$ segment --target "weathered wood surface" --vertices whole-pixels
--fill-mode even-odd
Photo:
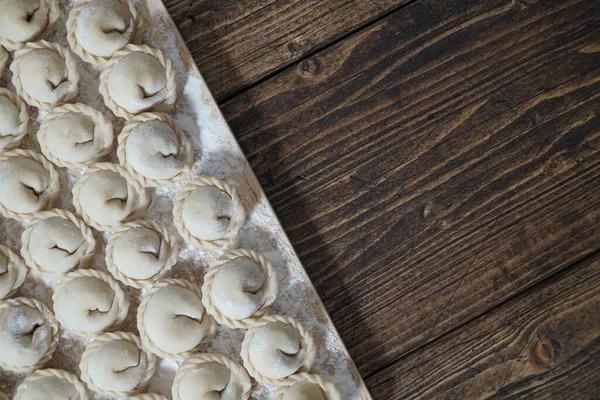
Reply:
[[[503,1],[474,2],[420,1],[267,81],[224,105],[223,109],[355,360],[366,376],[420,346],[596,249],[599,237],[598,137],[600,73],[597,54],[587,50],[598,38],[598,1],[546,1],[530,4]]]
[[[261,79],[278,71],[302,57],[316,51],[326,45],[403,5],[410,0],[291,0],[281,1],[273,0],[164,0],[202,73],[217,100],[226,98]]]
[[[276,42],[261,41],[275,23],[266,13],[289,27],[276,36],[290,41],[297,27],[284,17],[299,7],[308,7],[300,22],[312,26],[310,12],[326,2],[241,2],[225,10],[214,2],[169,0],[170,7],[188,43],[208,42],[215,50],[195,56],[212,89],[223,99],[235,95],[221,106],[357,364],[379,398],[396,398],[379,385],[400,389],[397,371],[406,371],[406,360],[424,349],[418,348],[443,336],[521,292],[520,300],[537,292],[540,282],[597,250],[600,239],[600,153],[600,3],[594,0],[489,0],[420,0],[412,2],[377,2],[382,13],[361,14],[362,2],[346,1],[354,15],[328,13],[328,26],[314,32],[308,49],[289,57]],[[213,29],[186,26],[186,19],[206,14],[216,15]],[[241,76],[226,69],[246,64],[252,45],[261,53]],[[237,47],[236,36],[252,38]]]
[[[571,399],[583,400],[597,398],[600,391],[600,382],[598,378],[600,358],[600,257],[597,253],[593,258],[576,265],[503,304],[481,317],[466,324],[404,358],[398,368],[385,370],[373,376],[367,381],[374,397],[384,399],[400,398],[409,399],[472,399],[476,398]]]

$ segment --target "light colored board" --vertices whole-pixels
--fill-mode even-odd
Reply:
[[[137,0],[136,4],[147,25],[145,43],[164,51],[174,63],[178,87],[178,99],[173,114],[178,123],[189,135],[196,152],[197,161],[194,167],[194,175],[208,175],[223,179],[237,188],[247,210],[248,220],[242,229],[237,245],[259,251],[276,266],[281,283],[281,294],[273,305],[274,312],[298,318],[313,334],[318,347],[317,360],[312,370],[337,383],[344,399],[371,399],[368,391],[332,323],[330,318],[280,224],[262,189],[222,115],[166,9],[160,0],[143,1]],[[200,285],[206,268],[219,254],[202,251],[192,246],[188,246],[179,239],[182,250],[177,264],[169,276],[185,278]],[[78,364],[83,349],[89,341],[63,331],[58,349],[46,367],[61,368],[79,375]],[[152,201],[144,218],[161,222],[174,232],[172,220],[172,200],[186,182],[181,182],[168,187],[149,191]],[[85,103],[97,108],[114,120],[117,134],[124,122],[113,117],[103,104],[97,91],[99,71],[78,60],[78,68],[82,78],[80,85],[81,91],[76,101]],[[203,351],[223,353],[240,363],[239,353],[244,331],[220,327],[214,339],[207,343]],[[16,296],[34,297],[52,306],[50,300],[56,281],[37,278],[29,274],[25,283]],[[162,359],[157,372],[150,382],[149,391],[170,395],[170,388],[178,363]],[[25,226],[15,221],[3,219],[0,223],[0,242],[17,252],[20,248],[20,236]],[[62,193],[58,207],[73,211],[71,188],[82,172],[60,169]],[[131,303],[130,313],[119,329],[137,333],[135,318],[141,295],[146,291],[125,288]],[[64,27],[71,0],[60,0],[62,13],[55,32],[49,39],[67,46]],[[32,129],[22,146],[39,152],[35,133],[44,114],[30,107]],[[12,395],[24,376],[0,371],[0,389]],[[110,234],[96,233],[98,251],[92,263],[93,268],[104,270],[104,248]],[[253,399],[269,399],[275,387],[264,387],[257,384],[253,387]],[[118,162],[114,150],[105,161]],[[8,80],[11,76],[4,76],[3,86],[13,89]]]

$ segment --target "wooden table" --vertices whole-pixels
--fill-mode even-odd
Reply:
[[[600,0],[169,0],[165,2],[233,129],[373,395],[376,399],[507,397],[586,399],[600,392]]]

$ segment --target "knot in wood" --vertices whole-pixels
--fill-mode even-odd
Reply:
[[[317,60],[311,60],[306,60],[300,64],[300,71],[301,75],[306,76],[314,76],[318,74],[320,69],[320,66]]]
[[[301,42],[297,40],[292,40],[288,45],[288,50],[292,53],[296,53],[302,50],[303,46]]]
[[[556,358],[559,348],[559,343],[555,340],[546,338],[541,340],[536,344],[535,349],[535,355],[538,361],[544,364],[550,364],[554,362]]]

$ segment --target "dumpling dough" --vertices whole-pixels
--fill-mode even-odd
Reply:
[[[323,390],[319,385],[307,382],[299,382],[290,387],[283,395],[282,400],[327,400],[325,394]]]
[[[72,50],[84,60],[102,67],[113,54],[131,43],[140,44],[143,38],[143,30],[142,20],[129,0],[80,0],[70,13],[67,23],[68,34],[67,38]]]
[[[32,213],[49,208],[54,204],[59,193],[60,187],[58,172],[40,155],[31,151],[17,149],[0,154],[0,210],[5,216],[18,219],[29,218]]]
[[[76,210],[88,224],[99,230],[114,230],[120,225],[142,214],[148,206],[148,199],[145,191],[138,182],[133,179],[125,169],[117,165],[109,163],[100,163],[94,165],[86,171],[73,187],[73,200]]]
[[[3,11],[0,14],[0,44],[11,50],[19,49],[27,42],[33,42],[38,40],[51,32],[54,27],[59,16],[59,12],[58,5],[56,0],[0,0],[0,9]]]
[[[224,237],[229,227],[230,221],[233,215],[233,200],[228,194],[215,187],[205,186],[194,191],[187,199],[183,208],[183,219],[188,222],[186,225],[193,235],[204,240],[211,240],[220,239]]]
[[[335,384],[324,379],[320,375],[305,373],[301,373],[293,375],[286,379],[281,383],[274,396],[274,400],[342,400],[340,393]]]
[[[0,354],[0,368],[15,371],[26,371],[38,368],[50,359],[58,341],[58,325],[48,308],[37,300],[22,298],[8,300],[0,304]]]
[[[188,139],[173,119],[166,114],[160,113],[144,113],[133,118],[124,128],[119,137],[118,157],[121,165],[125,166],[145,187],[156,186],[161,186],[172,183],[187,176],[194,162],[193,150]]]
[[[176,98],[176,91],[175,74],[169,59],[165,57],[161,51],[144,45],[140,46],[128,45],[125,49],[116,53],[106,65],[100,77],[100,91],[107,106],[118,116],[129,119],[134,115],[147,111],[169,112],[172,108]]]
[[[60,369],[46,369],[36,371],[22,382],[17,389],[17,393],[14,400],[88,400],[89,398],[85,388],[76,376]]]
[[[202,247],[217,248],[222,247],[236,237],[245,219],[244,208],[235,190],[225,183],[209,177],[202,177],[191,182],[180,192],[175,201],[174,212],[174,221],[178,230],[186,242]]]
[[[226,357],[218,354],[204,353],[194,355],[187,359],[178,370],[174,380],[172,392],[174,400],[245,400],[249,398],[251,386],[250,378],[243,368]]]
[[[87,267],[94,253],[95,243],[91,229],[71,213],[64,210],[55,210],[36,214],[32,224],[22,234],[22,246],[21,251],[31,269],[36,273],[54,276],[61,276],[74,269]]]
[[[25,279],[27,271],[24,262],[13,252],[8,248],[0,245],[0,299],[3,299],[15,293],[18,288],[22,285]]]
[[[0,47],[0,78],[4,75],[8,61],[9,56],[5,49],[1,46]]]
[[[254,324],[247,332],[243,341],[241,354],[244,361],[244,365],[250,374],[257,380],[263,383],[272,384],[295,373],[308,371],[314,362],[316,351],[311,335],[293,318],[274,315],[263,318]]]
[[[259,254],[251,250],[239,249],[228,253],[217,261],[210,269],[206,275],[202,289],[203,295],[203,301],[208,311],[220,323],[232,328],[239,328],[246,329],[267,312],[271,303],[276,299],[279,289],[279,285],[276,272],[272,265]]]
[[[10,400],[6,394],[0,391],[0,400]]]
[[[115,332],[105,334],[98,337],[87,346],[81,358],[80,367],[82,380],[87,383],[88,387],[97,393],[117,397],[126,397],[141,392],[156,370],[156,357],[142,349],[139,337],[127,332]]]
[[[113,141],[113,129],[112,122],[105,117],[98,111],[84,104],[68,104],[52,110],[44,119],[37,135],[43,153],[47,158],[58,166],[70,168],[80,168],[88,166],[110,152]]]
[[[20,142],[28,130],[28,125],[29,117],[26,106],[17,95],[4,88],[0,88],[0,150],[8,150],[18,146]]]
[[[201,301],[201,292],[191,283],[181,279],[166,279],[155,284],[146,294],[138,310],[137,325],[144,346],[154,353],[164,358],[183,358],[192,354],[206,337],[213,334],[216,329],[217,325],[213,318],[207,314]]]
[[[129,286],[140,288],[145,284],[152,284],[167,272],[176,262],[179,249],[174,237],[162,226],[150,221],[139,221],[126,224],[114,233],[109,240],[106,250],[106,263],[110,272],[118,279]]]
[[[72,100],[76,97],[79,91],[78,87],[79,75],[74,58],[68,50],[58,44],[44,41],[29,43],[22,49],[16,52],[14,61],[11,65],[12,77],[12,82],[17,92],[29,105],[48,110]]]
[[[56,317],[63,326],[76,334],[87,337],[96,335],[122,322],[128,313],[129,302],[125,297],[124,293],[117,283],[106,273],[94,270],[78,270],[67,275],[54,290],[53,299]]]

